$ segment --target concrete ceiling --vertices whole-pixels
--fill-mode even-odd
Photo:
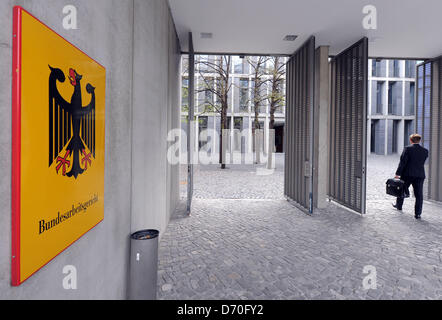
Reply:
[[[331,55],[336,54],[364,36],[369,38],[369,56],[374,57],[429,58],[442,55],[442,0],[262,0],[169,0],[171,10],[177,29],[183,52],[188,51],[188,31],[193,32],[195,52],[249,54],[291,54],[311,35],[316,36],[316,45],[329,45]],[[365,16],[362,11],[363,7],[370,4],[377,8],[377,30],[367,30],[363,28],[362,21]],[[299,35],[295,42],[282,41],[284,37],[290,34]],[[213,39],[203,39],[199,36],[203,33],[213,33]]]

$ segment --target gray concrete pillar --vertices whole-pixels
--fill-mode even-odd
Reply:
[[[327,205],[328,184],[329,130],[329,108],[330,104],[329,97],[329,60],[329,46],[321,46],[316,49],[316,62],[315,107],[314,116],[315,114],[314,125],[315,135],[314,152],[315,156],[314,161],[314,177],[313,181],[314,205],[319,208],[323,208]]]

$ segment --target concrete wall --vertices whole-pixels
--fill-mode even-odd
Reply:
[[[177,128],[181,128],[180,112],[181,104],[181,53],[180,44],[175,31],[175,24],[170,14],[169,17],[169,61],[168,66],[169,70],[168,89],[168,130]],[[167,206],[166,211],[167,217],[166,224],[169,220],[171,215],[177,206],[180,199],[180,167],[177,165],[171,165],[167,162],[167,197],[166,202]],[[168,142],[168,148],[172,145],[173,142]],[[164,226],[162,228],[164,231]]]
[[[177,166],[171,167],[167,161],[167,150],[169,146],[166,140],[168,131],[172,128],[179,128],[179,111],[180,79],[179,75],[180,57],[176,37],[171,38],[170,34],[175,34],[173,24],[166,1],[157,0],[153,1],[135,0],[135,11],[134,15],[136,24],[134,35],[134,63],[133,84],[133,142],[132,175],[133,179],[132,198],[132,232],[146,227],[154,228],[164,231],[173,206],[168,203],[176,204],[178,200],[178,190],[179,186]],[[170,197],[168,191],[174,191],[174,196]]]
[[[329,136],[330,88],[330,70],[328,58],[329,58],[329,46],[319,46],[315,52],[315,77],[316,81],[315,88],[315,123],[314,127],[315,131],[315,137],[314,141],[315,149],[314,170],[314,195],[314,206],[318,208],[324,208],[327,206],[329,171]]]
[[[143,228],[158,228],[162,233],[178,200],[178,168],[166,163],[167,141],[167,130],[178,126],[179,104],[179,49],[173,23],[166,0],[1,0],[0,6],[0,108],[2,115],[0,121],[0,299],[122,299],[126,298],[129,243],[129,236],[132,231]],[[18,288],[10,287],[11,223],[11,113],[12,7],[19,4],[107,68],[106,121],[105,217],[103,222],[83,237]],[[62,26],[63,7],[70,3],[78,8],[78,30],[64,30]],[[75,265],[78,271],[78,290],[63,290],[62,285],[63,275],[62,270],[65,265]]]

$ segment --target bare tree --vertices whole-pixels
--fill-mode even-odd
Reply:
[[[271,57],[270,60],[270,67],[268,70],[270,77],[268,78],[270,91],[267,98],[269,105],[269,112],[270,116],[269,123],[269,128],[270,132],[273,132],[275,120],[275,113],[278,108],[282,107],[285,103],[285,95],[283,90],[283,86],[285,82],[285,78],[286,72],[285,64],[280,57]],[[272,156],[274,144],[274,135],[269,133],[268,152],[268,160],[267,164],[270,169],[272,166]]]
[[[274,129],[275,115],[276,110],[284,105],[285,101],[285,95],[283,91],[283,86],[285,82],[285,78],[286,70],[285,65],[280,57],[273,57],[269,60],[271,61],[271,65],[269,69],[270,78],[269,79],[269,83],[270,91],[268,95],[268,99],[270,108],[269,112],[270,114],[269,129]]]
[[[202,113],[211,112],[220,113],[221,125],[219,151],[219,161],[222,169],[226,169],[225,160],[225,155],[223,151],[223,143],[222,134],[224,129],[227,129],[227,112],[229,105],[229,93],[232,88],[232,82],[230,78],[232,64],[232,60],[231,56],[216,56],[213,62],[209,59],[205,60],[200,60],[198,63],[198,73],[199,71],[201,81],[198,86],[197,93],[205,92],[206,98],[203,104],[204,108]]]
[[[266,91],[266,84],[267,80],[265,79],[266,71],[266,65],[270,58],[261,56],[254,58],[250,57],[247,60],[251,67],[253,79],[252,98],[251,97],[252,104],[254,111],[254,124],[252,128],[253,143],[256,154],[255,158],[255,162],[258,163],[260,162],[260,149],[259,144],[260,138],[257,133],[260,128],[259,117],[260,108],[264,105],[268,98]]]

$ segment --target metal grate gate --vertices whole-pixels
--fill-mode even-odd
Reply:
[[[310,37],[299,50],[294,53],[287,63],[286,117],[285,162],[285,180],[284,191],[287,198],[294,201],[302,208],[308,210],[309,214],[313,212],[313,171],[313,126],[315,61],[315,37]]]
[[[428,148],[430,153],[428,164],[428,198],[437,201],[442,201],[442,131],[440,125],[442,118],[441,94],[442,88],[442,57],[440,57],[421,64],[417,66],[416,79],[417,86],[416,103],[416,132],[422,135],[423,138],[422,143],[424,147]]]
[[[331,64],[331,95],[330,118],[330,143],[329,166],[329,198],[359,213],[365,214],[366,192],[366,175],[367,111],[368,62],[368,39],[365,37],[332,59]]]

